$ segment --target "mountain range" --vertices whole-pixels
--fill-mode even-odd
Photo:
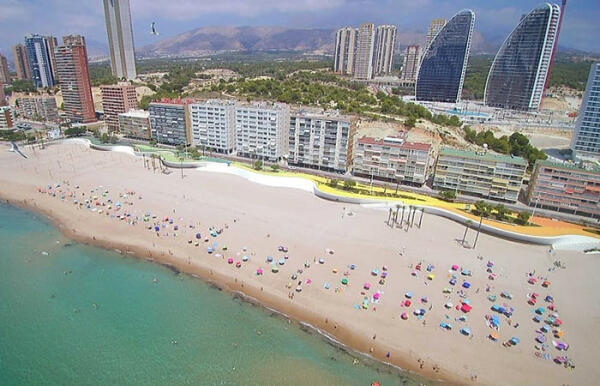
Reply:
[[[209,26],[195,29],[170,37],[164,38],[153,44],[140,47],[136,50],[138,56],[143,58],[164,57],[193,57],[226,52],[281,51],[300,51],[314,54],[331,55],[334,51],[335,29],[307,29],[280,27],[245,27]],[[488,39],[478,31],[474,31],[471,48],[473,54],[495,54],[503,41],[498,38]],[[398,31],[396,48],[399,53],[408,45],[415,44],[425,45],[425,31]],[[104,44],[94,41],[92,47],[88,42],[88,55],[96,59],[108,56],[108,47]],[[560,46],[561,51],[568,51],[568,48]]]

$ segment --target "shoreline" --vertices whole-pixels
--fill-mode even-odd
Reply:
[[[292,319],[368,358],[429,379],[450,383],[517,384],[538,382],[541,373],[550,384],[588,383],[600,376],[593,358],[600,353],[594,343],[600,336],[594,322],[600,315],[600,303],[591,301],[600,284],[580,278],[600,271],[600,261],[582,253],[508,241],[468,229],[451,220],[426,213],[422,227],[400,229],[386,224],[387,213],[370,207],[325,201],[304,190],[267,187],[235,176],[191,170],[183,176],[158,172],[133,155],[116,152],[98,152],[79,144],[61,144],[33,153],[25,160],[9,152],[0,153],[5,172],[0,175],[1,194],[10,204],[44,215],[69,239],[159,263],[176,272],[185,272],[213,286]],[[559,308],[567,331],[568,354],[549,345],[543,359],[535,341],[540,325],[531,315],[535,308],[526,302],[531,291],[556,299],[551,311]],[[498,303],[511,308],[511,315],[500,315],[502,330],[489,326],[497,295]],[[550,355],[566,355],[577,365],[577,371],[569,371],[552,361]],[[502,343],[516,337],[522,342],[518,347],[508,347]],[[467,314],[458,307],[468,301],[473,311]],[[546,279],[552,282],[551,288],[542,288]],[[527,282],[534,274],[538,285]],[[471,332],[468,337],[460,331],[467,327]],[[491,331],[497,331],[497,339],[490,339]],[[478,237],[477,248],[464,247],[472,245]]]
[[[237,278],[221,275],[205,267],[187,265],[173,255],[157,257],[152,255],[151,251],[141,246],[97,238],[88,234],[74,232],[68,228],[67,223],[50,209],[31,204],[27,199],[19,200],[0,191],[0,197],[5,203],[44,217],[49,221],[67,238],[78,243],[92,246],[115,252],[127,257],[145,260],[149,262],[161,265],[177,274],[185,273],[194,279],[198,279],[220,291],[225,291],[232,296],[240,296],[242,301],[250,303],[275,313],[282,317],[307,327],[338,348],[350,352],[355,356],[360,356],[376,362],[378,366],[389,367],[398,372],[427,379],[436,383],[463,384],[468,383],[465,379],[442,370],[438,372],[424,370],[412,365],[408,358],[402,358],[395,354],[395,360],[387,359],[384,353],[392,349],[377,342],[370,342],[365,339],[356,339],[351,331],[347,331],[332,320],[333,328],[327,323],[323,324],[315,313],[305,309],[299,310],[294,310],[303,306],[296,304],[291,306],[281,303],[284,299],[256,288],[252,283],[238,282]],[[376,348],[376,353],[368,353],[371,347]],[[369,348],[363,351],[364,346]]]

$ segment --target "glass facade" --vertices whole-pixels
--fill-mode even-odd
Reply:
[[[485,93],[485,104],[494,107],[517,110],[538,110],[551,59],[551,53],[554,47],[560,11],[556,5],[545,4],[530,12],[507,38],[500,49],[495,58],[488,76]]]
[[[597,160],[600,160],[600,63],[594,63],[591,67],[585,93],[576,126],[571,146],[577,158]]]
[[[442,29],[427,48],[421,63],[416,86],[416,99],[420,101],[427,101],[455,103],[460,100],[469,52],[475,16],[474,12],[470,10],[465,10],[456,14]]]
[[[54,70],[52,66],[52,53],[49,38],[45,36],[37,35],[29,35],[25,37],[25,43],[34,85],[38,88],[51,87],[56,84],[56,80],[54,76]]]
[[[152,138],[156,139],[158,143],[172,145],[186,145],[190,143],[188,136],[188,129],[186,107],[185,105],[160,103],[151,103],[149,107],[151,130],[151,134]]]

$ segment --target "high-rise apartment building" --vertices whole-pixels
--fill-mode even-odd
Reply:
[[[20,117],[33,120],[38,120],[50,122],[58,122],[59,118],[57,105],[55,97],[51,96],[30,96],[26,97],[21,97],[16,99],[17,112],[19,113]]]
[[[584,95],[571,144],[571,148],[576,158],[600,160],[600,62],[592,64],[587,83],[586,90]]]
[[[121,79],[124,78],[131,80],[137,78],[136,69],[133,34],[131,18],[130,4],[129,0],[104,0],[105,19],[109,45],[112,74]]]
[[[334,72],[347,75],[352,75],[354,72],[355,57],[358,43],[358,30],[355,28],[348,27],[339,29],[336,33],[336,37],[334,59]]]
[[[408,142],[399,137],[387,137],[383,139],[377,139],[370,137],[363,137],[358,140],[354,151],[353,170],[354,175],[392,182],[398,182],[422,186],[426,181],[431,161],[432,149],[431,144]]]
[[[79,35],[71,35],[63,37],[63,45],[56,48],[55,52],[57,69],[57,73],[60,80],[65,112],[68,118],[75,123],[87,123],[96,121],[95,111],[92,97],[90,76],[89,75],[87,52],[84,37]]]
[[[553,59],[552,55],[557,44],[559,23],[561,11],[559,5],[546,3],[533,10],[526,16],[522,18],[518,25],[503,43],[493,62],[487,79],[484,103],[489,106],[501,108],[527,111],[538,110],[543,96],[546,82]]]
[[[55,56],[56,48],[59,46],[57,38],[53,36],[47,36],[45,37],[48,43],[49,54],[51,67],[52,70],[55,83],[56,84],[60,83],[60,80],[58,76],[56,60]]]
[[[289,124],[290,114],[289,107],[284,104],[274,104],[263,102],[259,103],[238,104],[235,111],[236,129],[236,154],[243,157],[264,159],[275,162],[288,155],[289,139]]]
[[[0,130],[4,130],[11,129],[13,126],[14,122],[12,110],[9,106],[3,106],[5,107],[0,107]]]
[[[460,100],[463,86],[470,48],[475,16],[474,12],[470,10],[463,10],[455,15],[437,34],[429,45],[423,57],[419,71],[416,86],[416,99],[420,101],[426,101],[456,103]]]
[[[289,128],[289,150],[288,163],[309,168],[345,173],[351,167],[353,141],[355,131],[354,118],[331,112],[320,112],[305,110],[299,110],[291,113]]]
[[[438,156],[432,188],[442,190],[450,190],[460,193],[477,196],[489,199],[513,202],[517,201],[526,169],[528,164],[526,160],[520,157],[500,155],[490,153],[465,151],[446,147],[441,149]]]
[[[5,106],[8,104],[6,100],[6,96],[4,90],[4,88],[2,84],[0,84],[0,107]]]
[[[119,114],[125,113],[133,109],[137,109],[137,99],[135,86],[125,82],[114,85],[105,85],[101,86],[102,98],[102,104],[104,117],[108,130],[111,132],[119,131]]]
[[[422,53],[420,45],[408,45],[405,51],[402,71],[401,80],[405,81],[412,82],[416,81],[418,74]]]
[[[150,113],[144,110],[129,110],[129,111],[118,115],[120,131],[124,136],[131,138],[147,140],[151,139]]]
[[[208,150],[226,154],[232,154],[235,150],[235,145],[236,123],[235,118],[236,102],[234,101],[213,99],[202,102],[193,103],[189,105],[192,136],[194,145],[198,147],[203,147]]]
[[[29,59],[26,48],[23,44],[18,44],[13,47],[13,53],[17,75],[18,79],[32,79],[32,76]]]
[[[151,135],[159,144],[178,145],[187,145],[191,144],[191,125],[189,115],[189,110],[186,101],[180,100],[162,100],[164,101],[150,103],[149,109],[151,130]]]
[[[7,60],[5,56],[3,56],[0,52],[0,85],[7,84],[11,83],[10,82],[10,74]]]
[[[358,44],[355,56],[354,73],[354,78],[364,80],[368,80],[373,78],[373,60],[375,40],[375,26],[371,23],[365,23],[359,28],[358,37]]]
[[[577,165],[570,163],[560,163],[547,160],[538,160],[535,165],[534,171],[530,180],[527,201],[528,205],[557,211],[590,216],[600,216],[600,168],[597,164]]]
[[[392,71],[393,57],[396,43],[397,27],[392,25],[381,25],[376,27],[375,34],[374,52],[373,61],[373,75],[381,75],[388,74]]]
[[[425,49],[432,42],[435,37],[442,29],[445,25],[446,23],[446,19],[442,18],[436,18],[438,19],[433,19],[430,24],[429,30],[427,36],[427,41]]]
[[[51,51],[51,47],[54,43],[50,41],[49,37],[34,34],[25,36],[25,45],[27,52],[33,83],[38,88],[53,87],[57,82],[52,65],[54,60],[54,55]]]

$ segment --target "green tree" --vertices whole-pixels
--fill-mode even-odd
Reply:
[[[257,170],[262,170],[263,166],[263,161],[261,160],[256,160],[253,165],[254,169]]]
[[[102,134],[100,139],[102,143],[108,143],[109,141],[109,137],[107,133],[104,133]]]
[[[337,188],[338,184],[339,184],[339,180],[335,179],[332,178],[331,180],[330,178],[327,184],[327,185],[333,188]]]
[[[278,164],[274,164],[270,166],[272,171],[273,172],[277,173],[278,171],[279,173],[280,167]]]
[[[440,193],[441,198],[447,201],[452,201],[456,199],[456,192],[453,190],[442,190]]]
[[[532,213],[527,211],[521,211],[523,212],[519,212],[518,215],[517,222],[522,225],[527,225],[532,215]]]
[[[482,200],[475,202],[475,207],[477,214],[483,217],[489,217],[492,211],[492,205],[491,205],[486,202]]]
[[[85,128],[77,127],[70,127],[72,128],[67,128],[64,132],[65,136],[70,137],[74,137],[83,135],[86,133],[86,129]]]
[[[500,203],[495,206],[494,209],[496,212],[496,217],[497,219],[502,221],[506,219],[506,217],[510,212],[510,210]]]
[[[357,182],[350,179],[346,179],[345,181],[344,179],[344,189],[352,191],[355,187]]]
[[[404,125],[407,127],[411,128],[415,127],[416,123],[416,121],[415,117],[411,116],[410,116],[404,121]]]

